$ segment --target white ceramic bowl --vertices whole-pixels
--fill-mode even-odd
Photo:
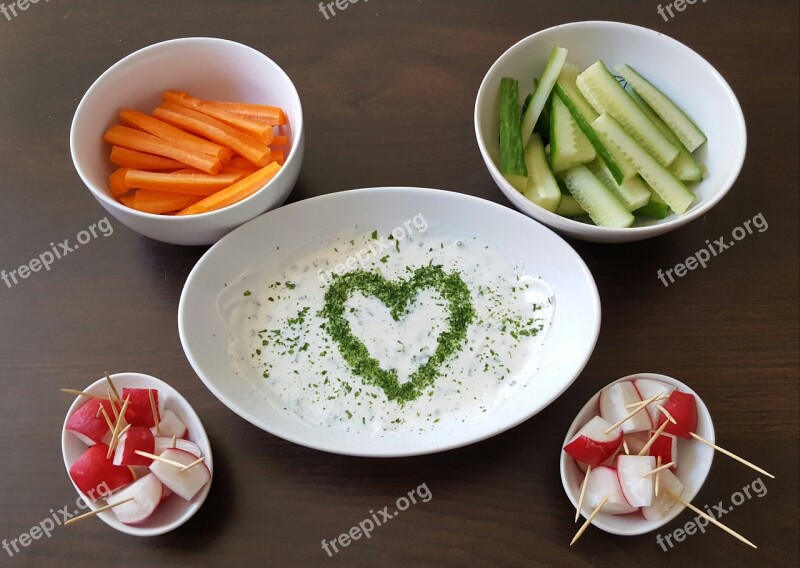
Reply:
[[[483,158],[491,176],[505,196],[521,211],[565,235],[583,240],[608,243],[641,240],[669,232],[705,214],[724,197],[738,177],[744,161],[746,149],[746,132],[743,114],[736,97],[728,84],[712,65],[688,47],[661,33],[645,28],[623,23],[600,21],[586,21],[566,24],[546,29],[521,40],[506,51],[490,68],[479,89],[475,106],[474,121],[477,140]],[[506,181],[499,169],[499,87],[502,76],[519,79],[522,98],[531,87],[532,78],[542,71],[553,48],[557,45],[569,49],[567,61],[584,69],[600,58],[611,68],[627,62],[654,82],[695,119],[709,140],[696,154],[708,170],[706,178],[692,188],[698,197],[688,212],[680,216],[673,215],[652,225],[621,229],[605,228],[559,216],[542,208],[525,198]]]
[[[120,393],[124,387],[157,389],[159,393],[159,405],[164,398],[164,408],[172,411],[188,427],[188,438],[197,444],[205,458],[204,462],[212,473],[212,478],[191,501],[185,501],[175,494],[164,503],[144,522],[138,525],[128,525],[120,522],[111,510],[96,515],[105,523],[118,531],[135,536],[157,536],[173,530],[188,521],[200,508],[208,495],[213,478],[213,459],[209,441],[200,419],[189,404],[176,390],[166,383],[154,377],[138,373],[125,372],[112,375],[111,378]],[[67,473],[73,464],[88,447],[74,435],[65,429],[68,418],[89,399],[78,397],[70,407],[62,428],[62,453]],[[105,395],[108,387],[106,379],[102,377],[83,390],[95,394]],[[81,513],[96,509],[105,504],[103,499],[96,504],[88,501],[88,508]],[[73,484],[80,495],[79,489]]]
[[[707,477],[711,467],[715,450],[696,440],[678,439],[678,469],[674,472],[685,488],[682,497],[691,502],[700,490]],[[684,506],[677,503],[662,520],[648,521],[638,512],[626,515],[614,515],[599,513],[592,522],[594,526],[609,533],[627,536],[638,535],[653,531],[670,522],[684,510]],[[607,385],[639,378],[658,380],[674,385],[680,390],[694,395],[697,403],[698,419],[697,434],[714,444],[715,436],[712,420],[709,411],[697,393],[680,381],[664,375],[649,373],[640,373],[624,377]],[[573,506],[577,507],[580,491],[580,484],[584,476],[573,458],[561,449],[560,468],[563,486]],[[570,441],[581,427],[597,414],[600,390],[583,407],[569,428],[562,447]],[[584,518],[592,512],[583,510]]]
[[[178,322],[181,341],[188,360],[204,383],[227,407],[256,426],[292,442],[334,453],[379,457],[416,455],[446,450],[482,440],[523,422],[553,402],[576,379],[594,349],[600,327],[600,303],[594,280],[582,260],[566,242],[545,227],[507,207],[462,194],[421,188],[375,188],[335,193],[298,202],[263,215],[226,236],[207,252],[189,275],[180,300]],[[228,339],[245,291],[258,279],[265,265],[278,268],[294,261],[301,253],[332,245],[337,237],[348,238],[374,229],[384,234],[422,213],[431,232],[445,238],[459,235],[478,238],[513,265],[521,264],[548,283],[555,296],[555,315],[544,345],[537,373],[529,383],[491,411],[464,422],[444,418],[438,427],[409,435],[384,435],[315,425],[274,404],[267,381],[251,380],[235,373],[230,360]]]
[[[291,80],[279,66],[263,54],[250,47],[228,40],[213,38],[184,38],[157,43],[128,55],[103,73],[86,92],[76,111],[71,128],[70,143],[73,162],[81,178],[94,196],[107,211],[122,223],[142,235],[165,242],[184,245],[212,244],[235,227],[285,202],[298,178],[304,153],[303,113],[299,96]],[[109,160],[110,146],[102,140],[104,132],[119,121],[118,115],[121,108],[128,107],[149,113],[160,104],[162,91],[179,88],[201,98],[267,104],[283,107],[289,119],[290,152],[282,169],[264,188],[240,202],[220,210],[194,216],[174,217],[139,212],[121,204],[108,193],[108,177],[116,167]]]

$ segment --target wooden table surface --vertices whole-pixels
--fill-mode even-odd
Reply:
[[[706,216],[669,235],[643,242],[616,246],[571,242],[595,275],[603,304],[602,331],[593,357],[575,384],[555,403],[528,422],[487,441],[439,455],[389,460],[349,458],[306,449],[258,430],[226,409],[199,381],[182,352],[176,325],[177,304],[185,278],[206,248],[185,248],[147,240],[112,219],[113,231],[12,287],[0,283],[0,428],[0,538],[11,541],[77,498],[61,463],[60,428],[71,399],[57,389],[87,385],[107,370],[145,372],[167,380],[187,397],[204,421],[215,451],[215,479],[208,501],[191,521],[171,534],[146,540],[125,536],[96,520],[54,530],[10,556],[0,550],[0,566],[501,566],[797,566],[798,550],[798,3],[793,0],[758,2],[709,0],[689,5],[665,23],[654,1],[588,1],[362,0],[327,21],[314,1],[118,1],[54,0],[29,4],[9,19],[0,15],[0,269],[12,270],[107,215],[81,183],[70,160],[68,134],[75,107],[93,80],[120,58],[148,44],[183,36],[218,36],[242,42],[268,54],[292,76],[302,98],[307,126],[307,153],[292,201],[353,188],[386,185],[426,186],[467,193],[508,205],[479,159],[471,115],[477,88],[488,67],[512,43],[541,29],[575,20],[607,19],[635,23],[667,33],[701,53],[729,80],[745,111],[750,148],[742,175],[726,198]],[[715,528],[688,537],[665,552],[653,534],[624,538],[591,529],[575,547],[567,546],[576,528],[558,473],[559,444],[576,412],[596,390],[617,377],[646,370],[678,377],[700,391],[714,418],[718,441],[776,474],[772,481],[719,455],[696,502],[712,506],[763,477],[767,493],[736,506],[723,520],[760,546],[754,551]],[[769,226],[666,289],[655,276],[759,213]],[[426,484],[433,496],[330,558],[320,546],[419,485]],[[693,518],[687,511],[659,532],[664,536]]]

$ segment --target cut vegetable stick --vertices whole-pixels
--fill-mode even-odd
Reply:
[[[234,156],[231,160],[226,166],[230,168],[243,169],[248,169],[254,171],[256,171],[258,168],[254,166],[251,162],[241,156]]]
[[[125,184],[125,177],[128,170],[127,168],[119,168],[109,176],[109,188],[110,192],[113,197],[118,197],[127,192],[129,188]]]
[[[134,208],[135,199],[135,195],[136,191],[135,190],[127,193],[123,195],[118,198],[121,203],[126,206],[130,208]]]
[[[153,114],[164,121],[189,131],[206,137],[233,150],[258,166],[263,167],[270,163],[270,148],[263,142],[212,117],[174,103],[166,102],[155,110]]]
[[[279,150],[272,150],[271,155],[272,159],[280,165],[283,165],[285,162],[284,152]]]
[[[163,93],[162,97],[165,102],[171,102],[210,116],[244,132],[268,144],[272,142],[273,136],[272,126],[263,122],[255,121],[222,108],[212,105],[207,102],[192,96],[185,92],[169,90]]]
[[[184,209],[178,213],[179,216],[204,213],[217,210],[242,200],[258,191],[279,172],[281,166],[275,162],[273,162],[229,187],[218,192]]]
[[[115,125],[105,133],[103,139],[108,143],[143,152],[171,158],[189,166],[194,167],[212,175],[217,174],[223,165],[219,158],[206,154],[188,152],[184,149],[176,146],[172,143],[147,133],[123,126]]]
[[[284,146],[288,145],[288,136],[282,135],[278,135],[280,136],[275,136],[272,141],[271,146]]]
[[[113,146],[110,156],[111,162],[121,167],[148,170],[173,170],[183,168],[184,164],[172,159],[136,151],[118,146]]]
[[[248,103],[227,102],[217,101],[208,101],[208,104],[221,108],[252,120],[259,121],[273,126],[288,125],[288,119],[285,113],[281,108],[272,106]]]
[[[202,196],[166,192],[149,190],[138,190],[136,193],[133,207],[139,211],[157,214],[165,213],[186,208],[202,199]]]
[[[120,117],[123,123],[135,126],[144,131],[157,137],[174,143],[190,152],[195,152],[215,156],[225,163],[234,155],[230,149],[184,131],[158,119],[132,109],[123,109],[120,113]]]
[[[125,176],[125,183],[128,188],[133,188],[199,196],[206,197],[233,184],[248,175],[246,171],[236,171],[228,173],[221,173],[214,176],[202,173],[165,173],[149,172],[141,170],[127,169]]]

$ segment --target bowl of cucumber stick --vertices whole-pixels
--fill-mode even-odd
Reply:
[[[474,117],[477,142],[492,179],[517,209],[568,237],[597,242],[629,242],[662,235],[704,215],[725,196],[735,182],[744,163],[747,141],[743,112],[730,86],[709,62],[682,43],[650,29],[617,22],[591,21],[563,24],[534,34],[513,45],[491,66],[478,91]]]

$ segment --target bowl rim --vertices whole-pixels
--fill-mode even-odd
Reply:
[[[573,507],[577,507],[577,499],[567,480],[566,470],[570,460],[575,461],[563,449],[577,432],[586,423],[580,417],[592,407],[596,406],[600,393],[610,386],[622,382],[631,381],[637,378],[644,378],[658,380],[674,385],[680,390],[694,395],[698,409],[698,425],[698,432],[703,430],[705,438],[715,444],[715,432],[712,418],[710,412],[699,394],[683,382],[670,376],[657,373],[644,372],[630,374],[609,383],[597,391],[580,409],[568,429],[561,448],[559,462],[561,479],[564,490]],[[671,522],[687,508],[683,505],[679,504],[672,507],[665,517],[657,521],[648,521],[644,518],[633,528],[626,530],[606,523],[606,518],[616,516],[599,513],[591,523],[596,527],[608,533],[624,536],[635,536],[649,533],[662,527]],[[709,453],[709,460],[701,464],[702,472],[702,480],[693,490],[686,488],[683,496],[687,501],[691,502],[701,490],[707,479],[713,463],[715,453],[712,449]]]
[[[171,531],[185,524],[201,507],[206,499],[213,481],[213,456],[210,442],[202,421],[191,405],[178,390],[167,383],[153,376],[136,372],[118,372],[109,375],[122,388],[122,382],[132,377],[144,384],[151,384],[151,388],[156,388],[169,394],[170,400],[186,414],[195,418],[199,427],[198,431],[192,431],[192,441],[196,443],[204,450],[205,462],[212,473],[211,478],[195,497],[190,501],[185,502],[185,511],[176,519],[158,526],[148,527],[137,525],[128,525],[119,521],[109,512],[104,512],[97,515],[107,525],[126,534],[143,537],[158,536]],[[77,396],[69,408],[61,428],[61,444],[62,458],[69,478],[79,497],[83,499],[83,495],[78,489],[69,474],[69,470],[72,464],[68,462],[66,447],[67,440],[71,435],[66,429],[67,422],[77,409],[86,402],[85,397]],[[84,389],[85,392],[105,392],[104,388],[107,384],[105,376],[93,382]],[[84,498],[84,502],[88,507],[87,512],[100,508],[97,504]]]
[[[501,191],[514,206],[527,215],[532,216],[556,230],[568,231],[573,237],[578,233],[606,238],[627,237],[628,241],[662,234],[678,228],[704,215],[725,197],[737,180],[742,170],[746,156],[748,142],[746,124],[741,106],[731,86],[711,63],[691,48],[668,35],[643,26],[610,20],[587,20],[561,24],[544,29],[520,39],[502,53],[489,68],[480,85],[476,98],[473,117],[476,138],[481,155],[494,181],[500,185]],[[740,148],[736,161],[729,164],[728,175],[714,194],[701,201],[694,207],[683,214],[649,226],[622,228],[608,228],[573,220],[549,211],[528,200],[507,182],[490,156],[485,143],[480,119],[482,103],[492,85],[488,84],[489,76],[496,72],[507,56],[538,36],[564,28],[585,28],[606,27],[610,30],[622,28],[632,32],[648,34],[654,39],[666,42],[676,48],[686,50],[690,56],[698,58],[724,90],[734,104],[736,124],[742,133]]]
[[[190,343],[186,317],[188,297],[188,290],[197,285],[196,281],[204,260],[212,256],[223,241],[249,225],[270,214],[278,214],[274,209],[240,226],[216,243],[199,259],[186,279],[180,298],[177,317],[180,342],[185,355],[197,376],[210,392],[232,412],[244,420],[269,434],[298,445],[327,453],[357,457],[378,458],[399,458],[439,453],[475,444],[512,429],[531,419],[554,403],[573,385],[585,368],[597,346],[602,320],[602,307],[597,286],[591,271],[569,242],[550,228],[512,208],[464,193],[431,188],[404,186],[376,186],[348,190],[317,196],[290,204],[281,208],[284,213],[294,208],[306,207],[309,202],[324,202],[341,198],[345,195],[372,194],[393,190],[404,192],[445,195],[458,199],[480,203],[484,206],[503,211],[534,223],[550,233],[575,253],[578,268],[586,277],[591,289],[591,303],[597,315],[595,319],[588,348],[581,356],[575,375],[564,383],[547,402],[516,420],[505,423],[501,428],[488,429],[482,435],[472,437],[467,440],[450,441],[431,447],[412,449],[370,451],[339,447],[333,448],[308,437],[297,436],[280,428],[266,427],[252,412],[245,410],[220,389],[215,381],[210,378],[194,355],[195,349]]]
[[[303,139],[304,125],[302,103],[296,87],[284,69],[264,53],[250,46],[229,39],[203,36],[189,36],[157,42],[141,48],[128,54],[105,70],[90,86],[83,95],[74,113],[70,129],[70,152],[73,165],[79,176],[92,195],[106,207],[144,219],[165,219],[177,223],[191,223],[198,219],[210,219],[217,215],[221,215],[249,202],[273,183],[289,174],[284,173],[298,160],[297,143]],[[288,157],[278,173],[261,188],[246,198],[218,210],[187,216],[169,216],[143,212],[124,206],[101,189],[89,182],[76,156],[76,149],[79,144],[79,120],[93,93],[105,79],[121,67],[136,59],[150,55],[150,53],[171,48],[178,44],[195,42],[223,44],[252,52],[261,57],[274,66],[279,73],[287,82],[290,88],[290,96],[296,99],[299,111],[297,120],[291,124],[293,141]]]

